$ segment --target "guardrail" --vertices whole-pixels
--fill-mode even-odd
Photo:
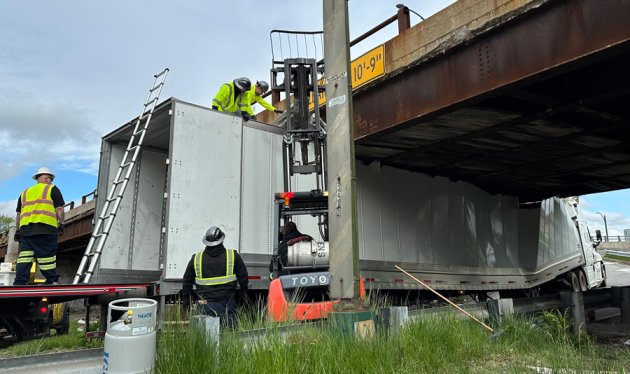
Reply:
[[[630,237],[624,236],[626,235],[619,235],[615,236],[602,236],[602,242],[628,242],[630,241]],[[597,239],[595,236],[590,236],[590,240],[596,243]]]
[[[615,256],[628,258],[630,261],[630,252],[628,251],[622,251],[612,250],[606,249],[605,252],[606,255],[611,255]]]
[[[97,195],[96,188],[95,190],[87,194],[82,196],[80,205],[81,205],[85,204],[88,200],[89,197],[92,196],[92,199],[95,199]],[[70,201],[72,202],[67,203],[63,206],[65,211],[70,210],[75,208],[75,201]]]

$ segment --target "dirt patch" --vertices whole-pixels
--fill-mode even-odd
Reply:
[[[604,323],[597,322],[587,324],[587,332],[598,345],[602,345],[611,348],[615,348],[630,351],[630,326],[614,322]]]

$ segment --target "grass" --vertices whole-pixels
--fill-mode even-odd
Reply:
[[[71,322],[68,334],[59,335],[18,343],[2,349],[0,349],[0,358],[36,355],[40,354],[74,350],[94,348],[98,348],[103,346],[103,341],[98,339],[86,339],[83,331],[77,331],[78,326],[77,322]]]
[[[605,260],[617,262],[624,264],[630,264],[630,258],[628,257],[614,255],[608,254],[606,254],[603,256],[604,260]]]
[[[218,345],[207,343],[203,335],[187,326],[180,325],[173,330],[164,332],[158,337],[157,360],[157,373],[215,372],[226,373],[236,371],[243,373],[369,373],[470,372],[477,373],[500,372],[532,372],[532,367],[598,372],[607,371],[625,372],[630,368],[630,350],[608,351],[594,344],[587,335],[574,336],[568,332],[569,324],[564,316],[553,313],[546,313],[536,319],[506,318],[498,328],[503,332],[494,338],[474,322],[457,317],[453,314],[428,316],[404,327],[399,334],[387,336],[378,332],[371,338],[361,339],[349,337],[327,328],[325,323],[310,325],[284,338],[272,330],[262,339],[245,344],[236,334],[222,334]]]
[[[195,330],[187,323],[166,324],[157,337],[156,372],[161,373],[179,373],[202,372],[225,373],[237,371],[241,373],[381,373],[385,372],[406,373],[442,372],[455,373],[510,373],[533,372],[532,367],[544,367],[567,372],[627,372],[630,368],[630,348],[612,349],[598,346],[586,335],[574,336],[569,331],[569,323],[564,315],[547,312],[535,318],[507,317],[496,329],[501,332],[494,337],[473,321],[451,314],[428,315],[405,326],[396,334],[385,334],[377,330],[373,337],[364,339],[349,337],[329,328],[325,322],[307,325],[287,336],[282,336],[275,328],[279,324],[266,321],[265,304],[260,303],[246,312],[241,310],[236,331],[221,334],[219,345],[207,341],[202,332]],[[0,350],[0,357],[9,357],[38,354],[64,350],[102,347],[102,341],[88,341],[77,329],[77,324],[73,322],[69,334],[19,344]],[[253,341],[244,341],[240,337],[239,331],[268,327],[265,337]],[[371,303],[381,306],[390,303],[386,298],[374,298]],[[181,322],[183,317],[173,308],[171,318]]]

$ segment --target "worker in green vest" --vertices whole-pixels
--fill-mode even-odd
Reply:
[[[251,88],[251,83],[249,79],[244,77],[234,79],[233,82],[223,84],[213,100],[212,104],[212,108],[217,111],[234,113],[241,116],[246,120],[250,120],[250,115],[246,108],[249,106],[248,99],[248,93]]]
[[[50,169],[43,167],[38,169],[33,177],[37,183],[23,191],[18,200],[16,210],[17,214],[16,219],[18,226],[14,239],[19,241],[19,256],[17,260],[14,285],[27,285],[31,265],[34,260],[38,263],[42,274],[46,279],[45,284],[58,284],[59,276],[56,271],[56,257],[58,236],[63,233],[64,217],[63,207],[65,203],[59,189],[52,184],[55,176]]]
[[[266,109],[274,112],[280,114],[284,112],[276,108],[272,105],[267,102],[262,96],[267,92],[269,88],[269,84],[265,81],[257,81],[255,85],[249,90],[248,95],[248,104],[246,110],[252,119],[256,119],[252,107],[252,105],[257,103],[261,105]]]
[[[219,228],[214,226],[209,228],[202,239],[202,243],[206,246],[204,250],[193,255],[189,262],[184,274],[181,294],[183,304],[187,310],[190,306],[194,285],[198,297],[197,304],[198,310],[203,314],[221,318],[221,324],[229,326],[233,326],[235,322],[236,310],[236,293],[238,284],[242,293],[246,295],[248,288],[248,274],[247,269],[241,257],[237,251],[232,249],[226,249],[223,244],[226,234]]]

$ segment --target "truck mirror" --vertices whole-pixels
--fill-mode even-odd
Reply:
[[[601,231],[600,230],[596,230],[596,239],[599,241],[603,240],[602,239]]]

